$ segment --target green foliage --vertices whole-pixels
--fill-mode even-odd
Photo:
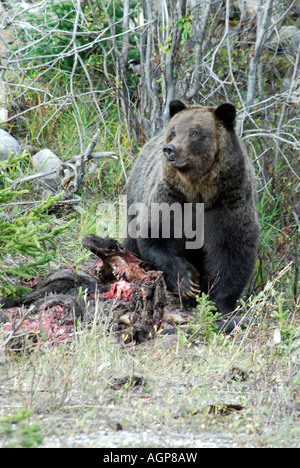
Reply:
[[[27,20],[33,25],[31,41],[32,47],[29,53],[35,63],[43,62],[48,58],[58,57],[59,68],[65,70],[71,70],[75,62],[74,46],[79,51],[81,58],[89,68],[98,69],[103,52],[108,53],[110,49],[108,43],[102,39],[110,35],[109,25],[111,21],[115,21],[115,31],[116,35],[120,35],[120,43],[122,43],[122,34],[123,2],[119,1],[113,5],[112,2],[106,2],[108,8],[107,13],[96,1],[92,8],[90,2],[83,2],[81,6],[82,10],[80,14],[74,6],[74,2],[67,0],[58,2],[49,2],[46,7],[47,11],[44,18],[47,18],[47,23],[43,25],[43,18],[31,13],[30,11],[24,14]],[[110,53],[110,59],[108,69],[111,74],[114,74],[112,57]],[[130,44],[134,46],[136,33],[130,33]],[[19,35],[27,43],[26,33],[20,30]],[[130,2],[130,7],[133,11],[137,6],[137,2]]]
[[[43,438],[41,430],[39,426],[35,424],[29,425],[28,421],[33,411],[30,409],[21,408],[10,415],[3,416],[0,421],[0,437],[3,438],[2,448],[33,448],[42,443],[43,442]],[[6,442],[10,439],[10,443]]]
[[[14,214],[10,220],[5,216],[0,218],[0,296],[15,295],[24,292],[23,287],[9,285],[4,282],[4,275],[15,276],[22,278],[28,278],[36,273],[36,271],[47,264],[53,257],[53,253],[49,253],[49,245],[55,246],[54,238],[63,232],[68,227],[68,223],[56,226],[52,217],[48,214],[48,210],[52,207],[62,198],[63,194],[49,197],[34,208],[26,209],[22,214],[18,213]],[[11,202],[19,197],[30,192],[27,190],[12,190],[5,186],[7,173],[15,173],[15,168],[17,163],[22,161],[24,157],[12,157],[8,161],[0,163],[0,187],[4,185],[4,188],[0,188],[0,214],[4,212],[7,208],[7,203]],[[17,255],[26,256],[26,262],[19,264],[18,266],[10,267],[5,264],[5,258],[8,253],[13,257]]]
[[[296,328],[293,317],[291,313],[290,308],[286,304],[282,293],[278,298],[278,308],[273,312],[273,316],[278,322],[278,327],[275,331],[274,338],[276,345],[275,347],[277,355],[281,356],[287,353],[293,353],[300,348],[299,337],[299,330]]]
[[[39,60],[45,60],[45,58],[63,55],[59,60],[61,68],[66,69],[72,68],[74,61],[74,54],[69,54],[71,48],[75,46],[80,49],[85,47],[92,41],[91,37],[91,33],[101,30],[104,26],[102,13],[97,15],[97,23],[95,23],[91,14],[87,11],[86,22],[78,21],[78,34],[73,36],[74,25],[76,21],[77,14],[73,1],[63,1],[54,3],[52,2],[47,4],[47,25],[42,24],[43,19],[35,15],[30,12],[24,15],[34,26],[31,39],[33,46],[30,50],[30,55],[35,62],[39,64]],[[91,48],[87,47],[86,52],[81,56],[86,59]],[[21,38],[26,39],[22,30],[20,32]],[[45,26],[49,33],[45,35]]]
[[[297,273],[299,225],[296,219],[299,179],[297,175],[299,120],[296,103],[287,106],[285,118],[280,122],[286,97],[286,78],[290,78],[296,58],[291,48],[274,43],[271,36],[258,68],[255,106],[242,132],[258,176],[258,206],[261,229],[261,239],[256,275],[249,286],[245,311],[258,318],[259,328],[225,338],[216,336],[216,308],[205,294],[198,298],[198,313],[188,330],[179,327],[175,351],[173,336],[155,339],[146,347],[136,347],[134,357],[129,348],[116,346],[107,334],[107,328],[95,324],[85,332],[77,322],[77,338],[72,347],[48,348],[42,353],[25,354],[2,366],[2,403],[9,406],[14,393],[28,406],[24,398],[28,389],[35,408],[47,408],[43,423],[44,433],[52,433],[54,420],[63,439],[68,439],[71,425],[75,434],[94,430],[95,418],[124,423],[137,432],[142,428],[157,433],[157,425],[168,426],[175,432],[197,432],[201,423],[209,431],[237,433],[236,443],[264,446],[297,444],[299,440],[299,371],[296,358],[299,351],[299,277]],[[48,1],[42,15],[33,14],[31,8],[12,24],[18,40],[13,44],[14,52],[7,56],[6,82],[11,126],[15,136],[41,148],[50,148],[64,160],[82,152],[99,127],[101,132],[96,151],[114,151],[122,156],[128,174],[134,153],[133,144],[142,145],[136,126],[144,132],[144,121],[150,121],[154,101],[144,97],[149,88],[128,70],[126,81],[130,94],[128,118],[121,104],[123,97],[117,67],[123,46],[122,24],[124,3],[120,0],[94,2],[83,0],[76,29],[77,1]],[[76,215],[71,234],[63,237],[64,229],[46,212],[55,202],[53,196],[35,208],[26,209],[19,203],[34,200],[30,184],[12,191],[6,177],[13,180],[28,172],[29,160],[23,157],[0,163],[0,275],[15,275],[18,281],[44,270],[46,262],[57,254],[53,236],[70,264],[81,265],[88,255],[78,249],[78,238],[91,232],[97,233],[97,222],[102,219],[97,208],[100,202],[116,198],[122,189],[124,176],[120,161],[97,160],[98,169],[86,175],[85,185],[80,194],[85,215]],[[253,54],[259,23],[246,18],[242,19],[236,2],[231,2],[229,27],[237,28],[225,39],[224,7],[217,10],[212,6],[200,62],[199,90],[192,100],[194,104],[216,105],[227,100],[235,103],[239,111],[243,110],[247,95],[249,62]],[[151,86],[163,108],[165,93],[165,57],[171,50],[173,30],[180,33],[180,45],[175,51],[173,74],[180,86],[178,90],[188,89],[195,72],[195,46],[200,37],[194,32],[200,20],[193,8],[188,14],[160,28],[162,15],[152,15],[158,19],[147,42],[148,26],[130,32],[129,57],[139,59],[139,52],[149,48],[149,58],[145,65],[152,76]],[[34,422],[31,410],[21,409],[0,418],[0,447],[35,447],[42,442],[41,430]],[[128,419],[128,391],[137,392],[137,387],[123,389],[115,399],[106,389],[111,376],[125,373],[130,377],[137,371],[153,380],[155,391],[145,398],[136,398],[136,408]],[[87,400],[99,402],[80,417],[85,409],[79,405],[67,406],[62,425],[57,408],[63,405],[71,388]],[[204,416],[203,407],[215,401],[215,408],[225,408],[229,397],[232,402],[245,404],[245,410],[223,417],[214,413]],[[135,8],[147,3],[155,10],[159,2],[130,2],[130,27],[138,25],[139,13]],[[22,289],[2,283],[0,277],[0,295],[19,295]],[[275,2],[277,14],[283,18],[290,8],[289,1]],[[278,165],[273,157],[278,146],[280,150]],[[279,273],[290,264],[289,275]],[[8,254],[13,257],[15,268],[7,260]],[[245,369],[245,383],[239,378]],[[161,44],[157,32],[166,39]],[[276,37],[281,26],[276,23]],[[11,218],[1,218],[4,211]],[[170,2],[166,2],[171,17]]]
[[[210,300],[208,295],[202,292],[202,295],[196,297],[197,302],[198,314],[190,324],[189,331],[190,335],[190,339],[194,340],[204,336],[205,341],[209,342],[214,336],[218,332],[218,328],[216,324],[216,320],[222,315],[216,311],[217,309],[214,303]]]
[[[298,260],[297,260],[299,245],[299,228],[293,213],[297,211],[295,207],[297,195],[295,195],[296,182],[296,178],[293,180],[286,167],[280,164],[276,175],[277,179],[271,184],[269,184],[268,189],[261,193],[258,202],[258,215],[261,231],[261,236],[257,266],[256,277],[256,291],[263,289],[269,278],[273,278],[275,273],[283,270],[288,263],[293,262],[295,266],[295,272],[293,280],[290,281],[288,289],[285,279],[277,285],[278,292],[283,291],[290,297],[291,306],[294,301],[296,302],[300,292],[300,286],[296,271]]]
[[[193,16],[189,13],[178,20],[178,27],[181,32],[181,37],[184,44],[186,43],[189,37],[194,35],[194,31],[192,25]]]

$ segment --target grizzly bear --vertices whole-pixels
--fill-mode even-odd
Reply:
[[[259,235],[256,207],[256,196],[254,172],[243,145],[235,130],[236,109],[232,104],[226,103],[216,107],[188,106],[177,99],[170,102],[170,120],[166,129],[149,141],[142,149],[135,163],[126,187],[127,203],[127,223],[128,229],[123,243],[126,248],[149,264],[154,269],[162,271],[168,288],[183,297],[193,297],[201,291],[208,293],[222,315],[233,312],[255,266]],[[175,207],[192,206],[190,231],[196,233],[196,206],[204,206],[204,233],[201,245],[196,241],[187,248],[187,238],[185,229],[180,226],[175,233],[180,216],[173,208],[168,216],[153,219],[152,206],[162,205]],[[170,223],[169,235],[163,236],[164,223]],[[135,220],[136,232],[132,231],[132,224]]]

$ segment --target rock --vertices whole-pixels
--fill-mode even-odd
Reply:
[[[285,44],[290,42],[293,46],[294,50],[297,51],[299,46],[300,38],[300,30],[297,26],[292,25],[288,26],[282,26],[279,32],[279,36],[281,43]]]
[[[8,116],[8,110],[5,108],[0,108],[0,123],[3,123],[7,122]]]
[[[43,180],[53,187],[59,187],[61,179],[60,174],[61,169],[62,171],[62,162],[51,150],[47,149],[43,149],[35,154],[32,158],[33,165],[37,171],[42,172],[50,171],[54,170],[55,171],[51,174],[41,177],[41,180]]]
[[[5,59],[7,55],[7,51],[9,50],[10,45],[14,43],[15,39],[14,33],[12,28],[7,28],[9,29],[2,29],[0,32],[0,58],[4,58]]]
[[[20,145],[17,140],[4,130],[0,129],[0,161],[2,161],[7,160],[11,153],[15,155],[17,154],[21,154],[21,150]]]

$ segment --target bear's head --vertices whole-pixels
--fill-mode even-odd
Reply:
[[[182,102],[178,100],[173,100],[170,104],[170,120],[165,133],[165,143],[163,150],[166,165],[176,170],[182,178],[195,178],[200,179],[210,172],[211,172],[220,152],[225,148],[228,140],[227,135],[233,132],[236,113],[235,106],[229,103],[222,104],[218,107],[187,106]]]

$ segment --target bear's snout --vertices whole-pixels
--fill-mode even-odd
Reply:
[[[166,158],[168,163],[177,169],[180,169],[186,166],[187,162],[187,159],[182,151],[182,149],[177,147],[173,144],[168,144],[163,147],[163,152]]]
[[[175,154],[177,151],[176,147],[175,146],[171,144],[168,144],[164,146],[163,151],[168,160],[172,160],[175,155]]]

